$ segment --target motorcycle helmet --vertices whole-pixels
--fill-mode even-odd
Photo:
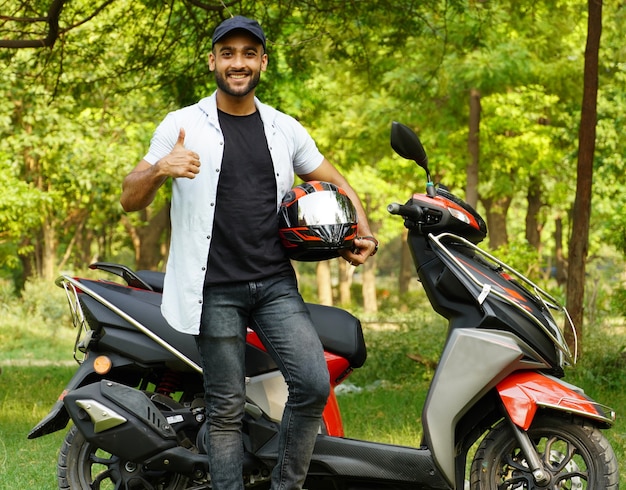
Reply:
[[[341,250],[350,249],[357,234],[357,214],[354,206],[344,190],[332,183],[317,181],[311,181],[296,186],[284,196],[279,211],[279,235],[284,248],[291,259],[301,261],[320,261],[338,257]]]

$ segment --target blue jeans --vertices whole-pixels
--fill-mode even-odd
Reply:
[[[203,365],[205,396],[207,407],[208,451],[212,485],[214,490],[243,490],[242,470],[243,448],[241,429],[245,402],[245,347],[246,327],[252,328],[258,335],[282,373],[288,385],[289,395],[280,428],[278,461],[272,473],[271,490],[293,490],[302,489],[330,388],[329,377],[322,346],[305,305],[298,291],[295,277],[280,275],[260,281],[237,283],[205,287],[200,333],[196,338]]]

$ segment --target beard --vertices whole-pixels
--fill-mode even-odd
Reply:
[[[215,77],[218,88],[230,96],[239,97],[244,97],[251,93],[258,85],[260,80],[260,71],[253,73],[247,84],[243,86],[234,87],[228,84],[228,79],[215,70]]]

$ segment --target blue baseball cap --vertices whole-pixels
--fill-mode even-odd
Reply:
[[[266,48],[266,40],[265,35],[259,23],[255,20],[242,16],[234,16],[224,21],[216,27],[212,37],[212,44],[214,45],[231,32],[235,30],[244,30],[246,31],[258,39],[262,44],[264,49]]]

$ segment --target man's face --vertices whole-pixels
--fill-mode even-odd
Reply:
[[[218,88],[227,94],[236,97],[243,97],[253,92],[260,79],[260,73],[266,70],[268,59],[264,52],[262,44],[255,37],[248,34],[244,31],[236,31],[215,44],[212,51],[209,55],[209,69],[214,72]]]

